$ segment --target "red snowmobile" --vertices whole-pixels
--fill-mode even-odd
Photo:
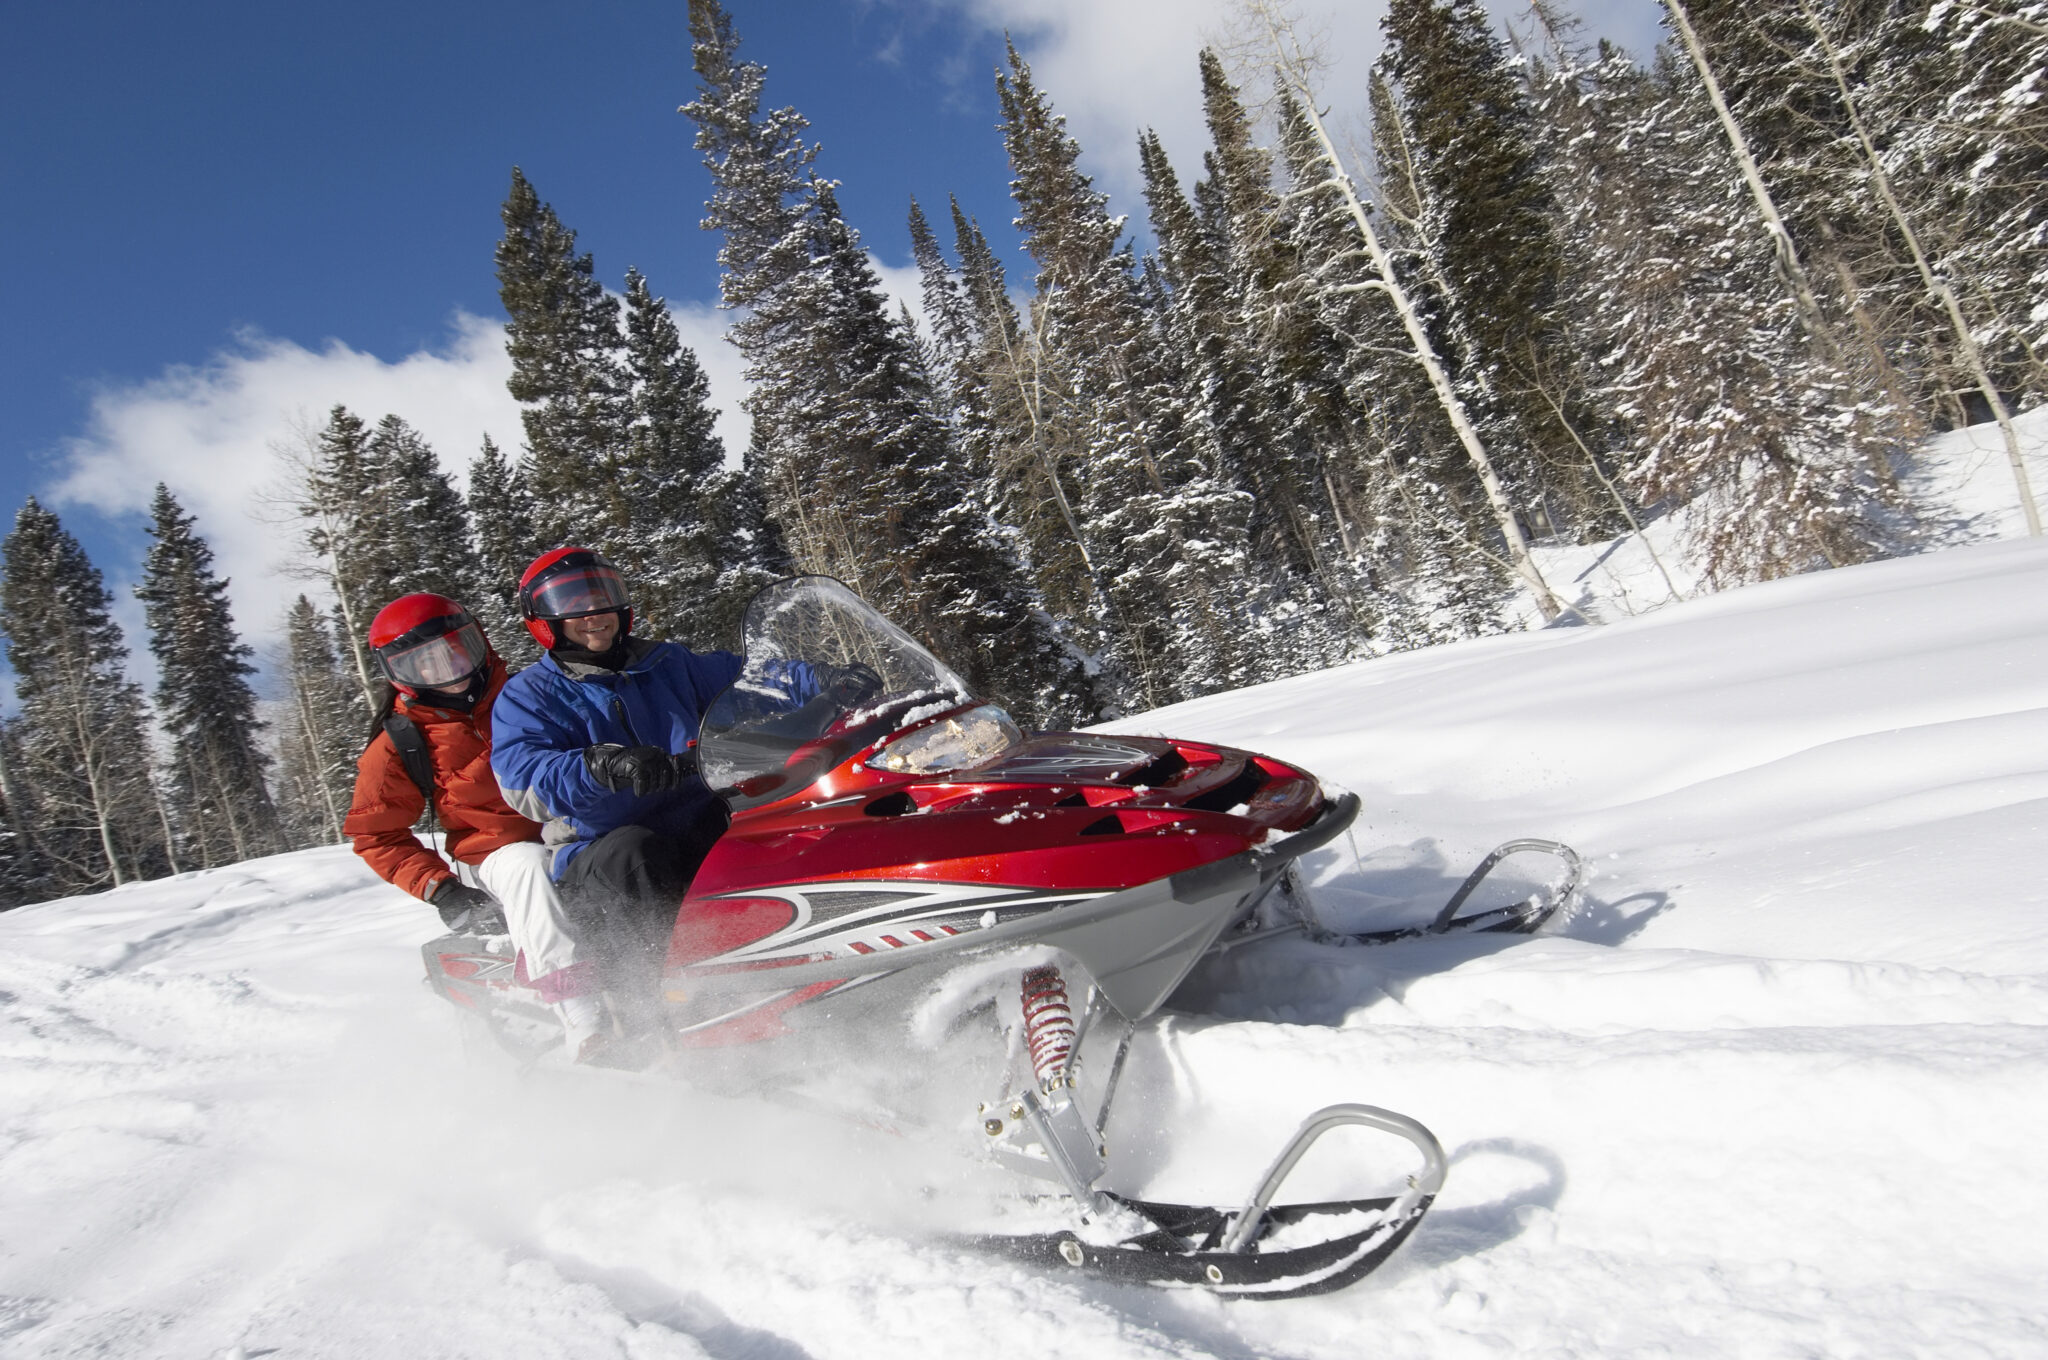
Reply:
[[[1416,1227],[1442,1183],[1446,1162],[1437,1140],[1413,1118],[1363,1104],[1337,1104],[1311,1114],[1242,1203],[1219,1208],[1146,1202],[1109,1191],[1111,1107],[1134,1033],[1206,955],[1292,930],[1337,943],[1377,943],[1456,930],[1532,931],[1571,900],[1578,883],[1578,857],[1554,841],[1511,841],[1486,858],[1428,926],[1336,937],[1318,923],[1294,865],[1344,831],[1359,809],[1355,795],[1328,796],[1312,775],[1274,758],[1206,743],[1068,732],[1028,735],[910,637],[833,579],[809,575],[777,583],[751,602],[743,626],[746,669],[703,717],[700,771],[732,808],[732,825],[701,868],[679,913],[661,984],[662,1035],[677,1060],[739,1044],[765,1056],[804,1031],[898,1022],[962,968],[1010,979],[994,1007],[1009,1057],[978,1123],[996,1160],[1062,1187],[1075,1211],[1058,1230],[979,1236],[978,1244],[1063,1269],[1250,1297],[1287,1297],[1341,1288],[1377,1268]],[[1272,1204],[1292,1166],[1324,1131],[1350,1123],[1405,1138],[1422,1162],[1393,1196],[1277,1207]],[[524,1021],[540,1036],[560,1034],[497,943],[452,935],[424,946],[429,983],[517,1050]],[[1527,850],[1562,859],[1563,881],[1510,906],[1464,913],[1470,895],[1504,857]],[[821,664],[865,673],[865,695],[800,683]]]

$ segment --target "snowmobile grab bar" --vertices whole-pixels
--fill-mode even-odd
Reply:
[[[1241,1253],[1254,1240],[1267,1211],[1284,1180],[1315,1141],[1329,1130],[1344,1125],[1363,1125],[1405,1138],[1421,1152],[1426,1163],[1421,1171],[1408,1177],[1408,1189],[1388,1212],[1389,1221],[1400,1221],[1419,1201],[1434,1196],[1442,1185],[1446,1171],[1445,1153],[1435,1136],[1418,1121],[1392,1111],[1364,1104],[1350,1103],[1330,1106],[1311,1114],[1280,1153],[1219,1243],[1220,1252]]]
[[[1259,860],[1289,863],[1327,844],[1349,827],[1360,809],[1360,800],[1356,794],[1347,792],[1327,802],[1315,818],[1307,825],[1273,845],[1255,847],[1250,853]]]
[[[1561,859],[1567,866],[1566,881],[1557,889],[1555,904],[1544,916],[1569,903],[1576,892],[1582,871],[1580,857],[1572,848],[1562,842],[1540,838],[1520,838],[1503,843],[1486,856],[1458,888],[1428,928],[1429,934],[1443,934],[1451,928],[1459,909],[1499,863],[1510,855],[1526,851],[1549,853]],[[1534,899],[1523,906],[1533,907]]]

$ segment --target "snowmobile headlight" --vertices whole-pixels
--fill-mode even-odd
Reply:
[[[866,762],[870,768],[896,773],[924,774],[966,769],[988,762],[1024,739],[1022,731],[1006,712],[997,706],[984,704],[946,717],[911,732],[889,743]]]

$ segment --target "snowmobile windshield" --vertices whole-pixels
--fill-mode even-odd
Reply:
[[[378,657],[387,674],[395,683],[413,688],[445,688],[462,684],[485,663],[488,651],[482,632],[474,622],[464,622],[453,631],[422,640],[412,633],[378,650]]]
[[[742,631],[745,665],[737,681],[714,700],[702,722],[698,757],[703,778],[738,810],[794,794],[858,751],[889,742],[894,734],[975,703],[964,681],[903,630],[884,618],[835,578],[803,575],[774,584],[757,594],[746,611]],[[980,722],[973,740],[960,744],[961,760],[921,768],[951,768],[992,758],[1022,736],[1006,716]]]

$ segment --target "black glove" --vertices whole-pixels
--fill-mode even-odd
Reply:
[[[823,692],[842,708],[853,708],[880,693],[883,687],[882,679],[874,670],[864,664],[856,663],[847,667],[821,667],[825,682]]]
[[[485,891],[465,885],[450,877],[436,887],[428,900],[437,910],[446,927],[452,932],[479,935],[497,935],[506,933],[505,919],[496,899]]]
[[[673,754],[652,746],[628,747],[607,743],[590,746],[583,751],[586,767],[595,781],[608,789],[632,792],[639,795],[674,789],[697,771],[695,751]]]

